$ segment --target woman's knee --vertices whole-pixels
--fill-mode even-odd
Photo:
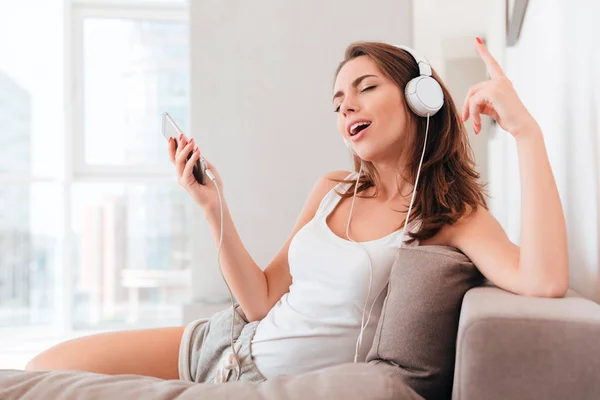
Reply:
[[[67,341],[54,346],[37,355],[26,364],[25,371],[39,371],[62,370],[74,370],[81,369],[81,366],[77,365],[75,361],[77,360],[72,353],[73,353],[71,341]]]
[[[37,355],[27,363],[25,367],[25,371],[44,371],[53,370],[55,366],[51,358],[46,357],[43,353]]]

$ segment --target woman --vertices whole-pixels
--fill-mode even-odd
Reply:
[[[428,120],[414,114],[407,106],[404,95],[405,84],[420,73],[416,62],[407,51],[382,43],[356,43],[349,46],[336,74],[333,105],[341,135],[352,147],[356,172],[338,171],[327,173],[315,184],[287,241],[263,272],[245,249],[224,202],[223,239],[220,258],[223,274],[249,321],[258,321],[252,342],[252,352],[259,371],[267,378],[282,373],[299,373],[352,360],[356,338],[363,325],[363,304],[375,305],[374,318],[366,323],[366,341],[371,340],[383,298],[381,294],[398,245],[448,245],[458,248],[468,256],[484,276],[503,289],[527,296],[562,297],[568,288],[568,259],[565,221],[556,185],[550,168],[540,127],[522,104],[505,74],[478,37],[476,47],[489,72],[490,79],[472,86],[459,112],[443,84],[444,106]],[[27,369],[76,369],[112,374],[139,374],[171,379],[178,378],[179,349],[190,345],[182,342],[183,327],[101,334],[66,342],[44,352],[30,362]],[[476,135],[481,131],[481,114],[492,117],[515,138],[518,147],[522,192],[521,248],[511,243],[495,218],[488,211],[462,123],[471,117]],[[193,141],[181,136],[178,149],[170,138],[169,154],[176,167],[181,185],[203,209],[218,244],[220,233],[219,195],[212,181],[201,187],[194,178],[191,170],[201,154]],[[358,242],[367,253],[373,272],[372,294],[367,292],[364,253],[353,253]],[[407,219],[415,181],[420,170],[412,211]],[[223,184],[214,166],[208,163],[221,190]],[[369,346],[363,345],[358,359],[363,361]],[[402,235],[406,219],[409,234]],[[435,71],[432,77],[442,84]],[[429,135],[425,144],[426,127]]]

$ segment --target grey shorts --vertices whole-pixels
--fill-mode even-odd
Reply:
[[[215,313],[212,317],[199,319],[190,323],[185,327],[180,346],[178,367],[180,379],[200,383],[223,383],[237,378],[236,365],[231,347],[231,333],[232,309],[230,307],[222,311]],[[234,345],[238,353],[241,369],[240,381],[262,382],[266,380],[254,363],[251,352],[251,342],[257,327],[260,321],[249,322],[240,306],[236,303],[235,307],[234,332]]]

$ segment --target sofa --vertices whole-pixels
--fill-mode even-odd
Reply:
[[[456,400],[471,399],[600,399],[600,305],[582,297],[571,289],[564,299],[526,297],[515,295],[494,287],[477,287],[467,292],[463,301],[458,332],[452,398]]]
[[[113,376],[74,371],[28,372],[10,370],[0,371],[0,399],[55,399],[62,400],[115,398],[124,399],[265,399],[303,400],[316,398],[337,399],[422,399],[451,398],[455,400],[478,399],[600,399],[600,305],[570,290],[564,299],[518,296],[483,281],[457,296],[457,309],[459,313],[455,332],[453,325],[423,340],[423,354],[429,356],[440,352],[437,347],[433,353],[430,344],[449,336],[448,345],[455,350],[444,362],[452,361],[451,368],[442,368],[442,373],[435,372],[442,363],[429,360],[430,367],[407,365],[402,358],[405,354],[394,352],[403,347],[398,341],[403,334],[389,335],[386,329],[393,333],[398,322],[407,321],[407,311],[396,312],[399,308],[392,291],[388,291],[375,341],[365,363],[337,365],[297,376],[279,376],[260,383],[236,382],[221,384],[197,383],[129,375]],[[433,269],[457,276],[456,272],[434,260],[458,260],[467,266],[463,256],[448,248],[420,254],[411,249],[409,255],[430,260],[422,265],[441,265]],[[433,298],[421,288],[414,289],[424,294],[414,301],[423,309]],[[427,319],[436,321],[441,308],[433,305]],[[420,281],[422,285],[430,285],[436,280],[429,275]],[[410,291],[406,287],[397,292],[403,295]],[[439,292],[436,296],[447,296],[447,292]],[[410,357],[421,356],[419,350]],[[422,347],[415,342],[409,347]],[[419,274],[429,274],[422,268]],[[411,288],[416,286],[412,279]],[[447,303],[454,301],[449,297]]]

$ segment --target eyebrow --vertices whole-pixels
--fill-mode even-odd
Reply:
[[[376,75],[368,74],[366,75],[364,75],[357,78],[352,82],[352,86],[355,87],[356,87],[365,79],[369,77],[377,77]],[[332,103],[337,97],[339,97],[343,95],[343,92],[340,90],[335,93],[332,99]]]

